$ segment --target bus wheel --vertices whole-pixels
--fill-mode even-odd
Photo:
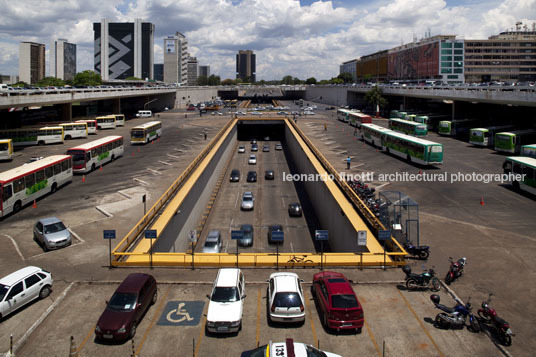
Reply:
[[[16,201],[18,202],[15,202],[13,209],[13,213],[16,213],[20,211],[21,207],[21,201]]]
[[[512,186],[513,184],[513,188],[515,191],[519,191],[520,190],[520,186],[518,181],[513,181]]]
[[[376,147],[374,140],[371,142],[373,147]]]
[[[389,154],[390,153],[390,149],[388,148],[386,148],[386,152]]]
[[[93,163],[91,167],[91,171],[94,171],[96,167],[94,163]]]
[[[53,193],[57,191],[57,184],[55,183],[53,183],[51,189],[51,193]]]
[[[115,158],[113,154],[111,157],[111,161],[114,161]]]
[[[406,160],[409,162],[411,162],[411,156],[409,155],[408,154]]]
[[[66,135],[65,138],[65,140],[70,140],[71,139],[71,135]]]
[[[42,146],[43,145],[46,143],[42,140],[38,142],[38,145]]]

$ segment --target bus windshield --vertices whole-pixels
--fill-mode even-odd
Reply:
[[[71,155],[73,158],[73,165],[77,166],[81,165],[85,165],[85,151],[81,150],[68,150],[67,153],[67,155]]]
[[[143,138],[145,137],[144,132],[143,130],[132,130],[131,135],[132,138]]]
[[[0,151],[7,151],[9,146],[8,147],[8,143],[0,143]]]

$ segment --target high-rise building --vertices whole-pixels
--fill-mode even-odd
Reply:
[[[132,23],[112,23],[103,18],[100,23],[94,23],[94,49],[95,54],[94,61],[94,68],[96,72],[100,73],[103,80],[116,79],[125,79],[129,77],[136,77],[142,79],[153,79],[154,48],[154,33],[155,29],[154,24],[137,19]]]
[[[68,43],[66,39],[57,39],[59,40],[52,41],[49,52],[50,60],[49,62],[50,66],[50,71],[49,73],[51,77],[55,77],[64,80],[73,80],[76,74],[76,44]]]
[[[19,80],[27,83],[34,84],[45,77],[45,45],[31,42],[21,42],[19,48]]]
[[[196,57],[190,57],[188,58],[187,67],[187,85],[189,86],[193,86],[197,85],[198,67],[198,62]]]
[[[164,65],[160,63],[161,64],[154,64],[154,80],[157,81],[163,81],[163,77]]]
[[[256,57],[252,50],[239,50],[239,52],[236,56],[236,79],[240,78],[243,82],[248,80],[252,83],[256,82]]]
[[[169,83],[178,83],[187,84],[188,68],[188,60],[189,56],[188,49],[188,43],[184,35],[178,32],[174,35],[171,35],[164,39],[164,82]]]
[[[356,72],[358,59],[354,59],[345,62],[344,61],[342,65],[340,65],[340,74],[345,73],[349,73],[353,76],[352,77],[354,83],[356,80]]]
[[[209,65],[205,65],[203,66],[199,66],[199,76],[203,76],[208,77],[210,76],[210,67]]]

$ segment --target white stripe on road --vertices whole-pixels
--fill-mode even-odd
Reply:
[[[2,233],[2,235],[10,239],[12,242],[18,254],[24,262],[25,259],[20,250],[15,240],[10,236],[6,234]]]

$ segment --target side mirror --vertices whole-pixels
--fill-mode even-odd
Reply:
[[[352,280],[348,280],[348,282],[353,284],[355,282]]]
[[[244,295],[243,294],[242,299],[244,299],[248,296],[246,295]]]
[[[300,282],[304,282],[304,280],[302,279],[300,279]]]
[[[210,295],[208,294],[205,296],[209,299],[210,299]]]
[[[108,305],[109,303],[108,299],[107,301],[106,299],[105,304]]]

